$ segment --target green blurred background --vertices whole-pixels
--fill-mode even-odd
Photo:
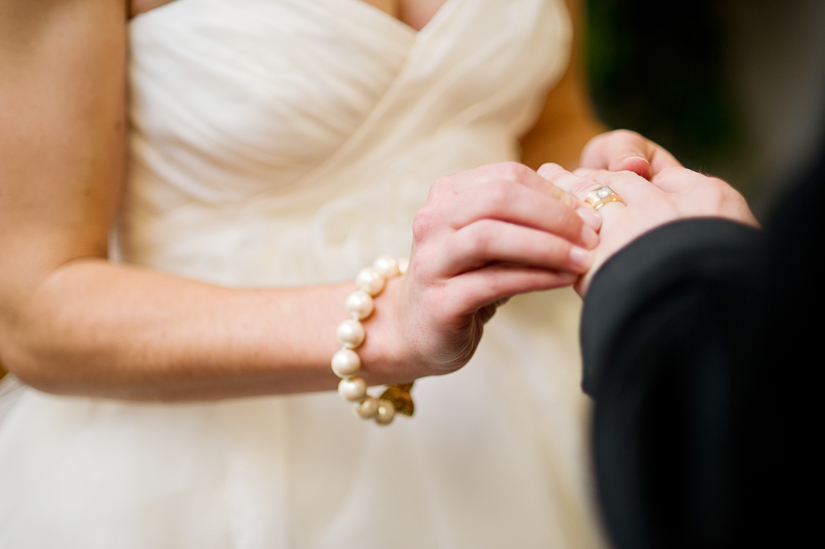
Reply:
[[[764,214],[789,180],[813,158],[822,135],[825,98],[825,0],[695,0],[690,3],[673,3],[654,0],[587,0],[588,32],[585,46],[591,89],[599,116],[609,127],[634,129],[671,150],[687,167],[727,179],[744,193],[759,214]]]

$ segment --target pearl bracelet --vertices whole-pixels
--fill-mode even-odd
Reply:
[[[353,350],[362,345],[366,336],[364,328],[360,321],[368,318],[374,311],[374,298],[383,291],[387,280],[405,273],[408,266],[408,259],[396,259],[390,256],[380,256],[372,266],[361,270],[356,277],[357,290],[349,295],[345,301],[345,308],[352,317],[340,323],[337,329],[337,337],[343,348],[332,356],[331,366],[333,371],[341,380],[338,387],[338,391],[342,398],[353,403],[353,410],[356,416],[365,419],[374,419],[378,425],[389,425],[397,413],[412,417],[414,410],[414,405],[409,392],[413,383],[392,385],[377,399],[367,394],[367,386],[364,379],[356,375],[361,366],[360,356]]]

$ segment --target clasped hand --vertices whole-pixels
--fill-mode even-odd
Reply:
[[[606,185],[622,197],[623,202],[613,202],[603,205],[598,212],[602,221],[599,228],[600,242],[594,252],[594,260],[589,270],[574,285],[583,297],[594,275],[605,261],[636,238],[662,225],[682,219],[701,217],[719,217],[754,226],[758,224],[742,195],[724,181],[686,169],[666,150],[633,132],[619,130],[597,136],[583,149],[581,167],[572,173],[555,164],[544,164],[537,172],[549,182],[581,199],[595,189]]]
[[[426,205],[415,216],[409,274],[386,288],[394,305],[371,330],[384,341],[398,342],[381,368],[398,380],[411,380],[421,376],[448,373],[462,367],[475,352],[485,324],[500,305],[513,295],[573,285],[583,297],[593,276],[606,260],[637,237],[663,224],[683,218],[713,216],[756,225],[756,221],[741,195],[723,181],[687,170],[664,149],[633,132],[619,131],[596,136],[583,150],[581,168],[572,173],[555,164],[545,164],[537,172],[517,163],[492,164],[439,179],[431,188]],[[625,200],[608,204],[596,212],[583,201],[589,190],[608,185]]]

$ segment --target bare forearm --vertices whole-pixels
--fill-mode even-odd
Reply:
[[[262,289],[232,290],[101,260],[81,260],[66,265],[46,278],[3,331],[0,350],[7,367],[35,386],[49,392],[142,400],[177,400],[222,398],[250,395],[315,391],[335,388],[336,380],[329,367],[329,359],[338,347],[334,336],[336,324],[345,318],[343,300],[353,284],[294,289]]]

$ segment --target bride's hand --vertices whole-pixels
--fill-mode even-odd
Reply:
[[[631,171],[649,180],[664,170],[670,168],[681,168],[682,166],[667,150],[637,133],[629,130],[617,130],[603,133],[592,138],[583,148],[580,161],[580,165],[584,168],[609,170],[614,172],[623,171]]]
[[[492,317],[497,307],[513,295],[570,285],[590,267],[598,237],[593,227],[598,227],[598,216],[580,200],[550,184],[531,169],[515,162],[490,165],[442,178],[433,185],[426,204],[415,217],[413,231],[414,239],[408,272],[404,277],[393,279],[376,305],[377,316],[366,327],[371,338],[395,342],[395,357],[377,368],[394,370],[401,382],[427,375],[448,373],[461,367],[469,360],[478,345],[484,324]]]

